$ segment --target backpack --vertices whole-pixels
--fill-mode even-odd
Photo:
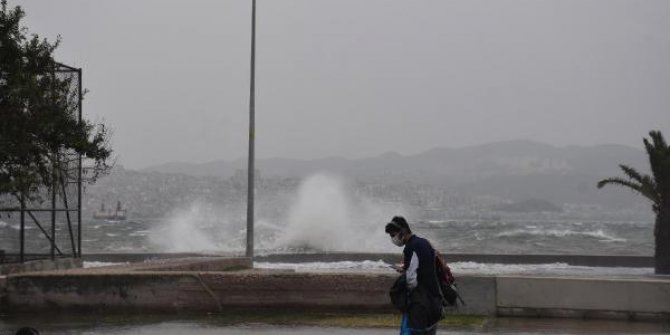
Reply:
[[[444,306],[452,306],[457,307],[458,300],[462,305],[466,305],[465,303],[458,293],[456,286],[455,279],[444,257],[436,250],[434,250],[435,254],[435,267],[438,285],[439,290],[442,296]]]

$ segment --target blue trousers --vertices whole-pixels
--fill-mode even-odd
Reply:
[[[437,327],[437,323],[431,327],[427,329],[418,330],[414,329],[411,329],[408,324],[408,314],[403,312],[401,320],[400,335],[432,335],[436,334]]]

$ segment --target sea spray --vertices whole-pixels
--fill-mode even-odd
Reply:
[[[395,214],[406,214],[397,203],[386,203],[355,194],[345,179],[325,174],[316,174],[303,180],[298,188],[279,197],[270,199],[257,195],[254,244],[257,253],[328,251],[355,252],[397,252],[384,233],[384,224]],[[206,252],[243,253],[246,243],[246,203],[240,202],[219,205],[204,201],[196,201],[176,210],[165,220],[153,226],[147,237],[153,246],[164,252]]]
[[[286,221],[286,226],[277,239],[275,247],[280,248],[285,247],[321,251],[346,251],[355,252],[388,251],[394,250],[384,233],[383,223],[399,211],[398,205],[384,205],[354,194],[343,179],[327,174],[316,174],[305,179],[299,187],[294,202],[290,208]]]
[[[220,211],[208,204],[199,201],[195,201],[187,207],[175,210],[162,224],[153,227],[149,236],[150,241],[165,252],[209,252],[232,251],[241,249],[242,239],[244,232],[236,231],[235,227]]]

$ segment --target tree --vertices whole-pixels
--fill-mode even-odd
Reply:
[[[50,187],[67,179],[66,169],[72,162],[68,157],[80,155],[92,162],[97,173],[105,171],[108,167],[107,163],[112,151],[108,144],[109,134],[103,125],[96,125],[85,120],[79,121],[77,106],[78,100],[73,98],[71,78],[64,78],[57,76],[55,71],[57,64],[52,56],[59,44],[60,36],[53,44],[33,33],[29,38],[27,28],[21,26],[21,20],[25,14],[20,7],[8,8],[6,0],[2,0],[0,11],[0,195],[9,194],[16,198],[38,199],[38,189],[43,186]]]
[[[601,180],[598,184],[599,189],[608,184],[624,186],[642,195],[652,202],[652,208],[656,216],[654,232],[655,238],[655,273],[660,274],[670,274],[670,149],[660,131],[649,131],[650,140],[644,137],[643,142],[649,159],[652,175],[644,175],[632,168],[623,164],[619,165],[627,178],[614,177]]]

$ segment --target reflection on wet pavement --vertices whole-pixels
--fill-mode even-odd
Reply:
[[[155,316],[143,323],[142,318],[134,318],[130,321],[121,319],[115,322],[100,323],[93,317],[85,317],[77,316],[46,319],[27,315],[16,317],[0,316],[0,334],[12,334],[21,326],[31,326],[40,330],[42,334],[67,335],[79,334],[94,335],[128,335],[132,334],[147,335],[210,335],[219,334],[242,335],[262,334],[293,335],[334,335],[355,334],[370,335],[397,334],[397,328],[347,328],[256,324],[234,325],[217,324],[215,318],[190,319],[186,321],[164,321],[168,319],[175,319],[165,315],[162,320],[156,320]],[[517,318],[493,318],[474,328],[459,329],[442,327],[437,334],[473,335],[480,334],[575,334],[670,334],[670,325],[669,321],[639,322],[608,320],[539,319]]]

